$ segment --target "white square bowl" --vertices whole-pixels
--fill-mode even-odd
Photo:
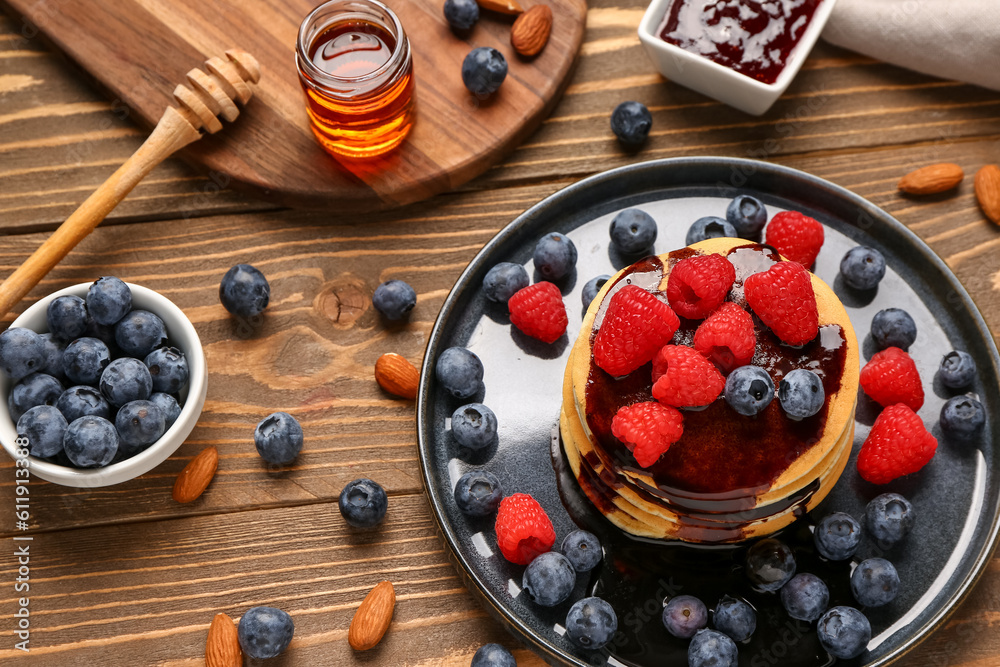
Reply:
[[[774,83],[767,84],[662,40],[658,33],[669,8],[675,0],[654,0],[647,9],[638,27],[638,35],[652,61],[663,75],[673,81],[752,115],[762,115],[788,87],[813,47],[824,27],[835,4],[835,0],[822,0],[797,44],[790,52],[785,65]]]

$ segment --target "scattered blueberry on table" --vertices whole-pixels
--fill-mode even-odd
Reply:
[[[380,284],[375,290],[372,297],[373,306],[384,317],[389,320],[401,320],[407,317],[416,304],[417,298],[415,290],[407,283],[401,280],[390,280]]]
[[[687,233],[685,241],[686,245],[689,245],[706,240],[716,238],[734,238],[738,237],[738,233],[735,227],[727,220],[713,216],[707,216],[698,219],[691,225]]]
[[[834,657],[847,660],[859,656],[866,648],[871,638],[871,627],[867,618],[859,610],[846,606],[838,606],[830,609],[822,615],[817,625],[817,633],[821,646]]]
[[[652,124],[652,117],[647,107],[638,101],[627,101],[618,105],[612,113],[610,121],[612,131],[622,145],[629,147],[636,147],[643,144],[647,140]]]
[[[871,500],[866,507],[865,522],[867,530],[877,541],[879,546],[883,548],[890,548],[900,542],[911,530],[915,522],[916,513],[911,502],[898,493],[884,493]]]
[[[477,650],[472,659],[469,667],[517,667],[516,661],[513,655],[504,647],[498,644],[492,643],[484,645]]]
[[[384,519],[387,509],[387,496],[383,488],[371,479],[361,478],[348,483],[340,493],[338,503],[341,514],[347,523],[353,527],[364,529],[372,528],[380,523]]]
[[[294,631],[294,623],[289,613],[276,608],[265,606],[257,606],[246,611],[240,620],[237,633],[240,646],[247,656],[254,659],[269,659],[277,656],[286,650],[293,637]]]
[[[917,336],[917,329],[916,324],[912,317],[907,311],[897,308],[887,308],[879,311],[873,318],[871,328],[871,334],[879,349],[884,349],[890,347],[897,347],[906,351],[913,343]]]
[[[302,428],[296,419],[288,413],[279,411],[271,414],[259,422],[254,431],[254,441],[258,454],[267,462],[276,465],[286,465],[292,462],[298,455],[302,448],[304,440]]]
[[[553,607],[568,599],[572,592],[576,581],[576,572],[568,558],[561,553],[550,551],[538,556],[525,568],[522,579],[522,587],[533,602],[543,607]]]
[[[499,51],[491,47],[479,47],[474,49],[464,58],[461,69],[461,74],[464,85],[472,94],[481,99],[487,98],[498,90],[506,77],[508,70],[508,66],[505,58]]]
[[[641,209],[629,208],[617,213],[610,224],[609,231],[612,247],[624,255],[631,256],[647,253],[651,251],[658,234],[656,221],[647,213]]]
[[[229,269],[222,279],[219,288],[219,298],[226,310],[235,315],[245,318],[251,318],[261,314],[269,304],[270,294],[270,285],[261,271],[249,264],[237,264]]]
[[[581,293],[581,297],[584,307],[589,307],[599,292],[610,278],[609,274],[603,274],[590,279],[584,286]]]
[[[854,517],[842,512],[834,512],[823,517],[815,526],[814,537],[814,543],[820,555],[832,561],[840,561],[850,559],[856,552],[860,544],[862,533],[860,524]]]
[[[986,416],[984,407],[979,400],[971,396],[961,395],[949,399],[942,407],[939,419],[942,431],[946,437],[957,442],[969,442],[978,437],[983,431]]]
[[[457,408],[453,413],[451,420],[451,429],[453,437],[459,445],[475,450],[485,449],[496,441],[498,424],[495,414],[491,409],[481,403],[473,403]]]
[[[976,364],[972,356],[966,352],[956,350],[945,354],[940,363],[938,374],[943,386],[953,389],[961,389],[970,386],[976,378]]]
[[[793,577],[796,571],[796,560],[792,549],[782,541],[774,538],[766,538],[755,543],[748,551],[746,557],[746,574],[756,589],[763,591],[777,591]]]
[[[536,269],[545,279],[551,281],[558,280],[568,275],[575,267],[578,257],[578,252],[573,242],[566,235],[556,232],[545,234],[537,243],[533,253],[533,262]]]
[[[851,590],[858,603],[864,607],[876,607],[886,605],[896,598],[899,590],[900,580],[897,571],[890,561],[882,558],[869,558],[858,564],[854,569],[850,577]]]
[[[446,20],[453,30],[459,33],[462,33],[471,29],[479,19],[480,15],[479,4],[474,0],[445,0],[443,8],[443,12]]]
[[[594,569],[603,559],[603,552],[600,541],[594,534],[584,530],[577,529],[567,534],[561,544],[561,551],[570,561],[576,572],[588,572]]]
[[[451,347],[443,351],[439,356],[435,366],[435,376],[444,388],[456,398],[463,399],[470,398],[478,392],[482,386],[484,371],[483,364],[477,355],[465,348]]]
[[[530,284],[530,280],[527,272],[522,265],[509,262],[500,262],[492,267],[483,278],[483,291],[486,298],[492,301],[506,304],[512,295]]]
[[[662,621],[667,631],[673,636],[684,639],[693,637],[698,631],[706,627],[708,622],[708,611],[706,606],[699,598],[689,595],[680,595],[671,598],[664,607],[662,614]]]
[[[800,573],[791,578],[780,590],[780,598],[783,606],[791,618],[807,622],[811,622],[819,618],[827,609],[830,596],[829,589],[825,582],[816,575],[809,573]]]
[[[575,602],[568,611],[565,624],[567,635],[572,642],[581,648],[590,649],[600,649],[611,641],[618,628],[618,621],[616,613],[609,603],[599,597],[588,597]]]
[[[688,667],[736,667],[738,663],[738,650],[735,642],[727,635],[713,629],[700,629],[695,634],[688,647]]]
[[[716,604],[713,614],[713,625],[716,629],[725,634],[737,642],[745,641],[755,632],[757,623],[756,613],[748,603],[740,599],[726,595]]]

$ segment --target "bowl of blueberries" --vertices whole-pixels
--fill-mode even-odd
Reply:
[[[168,458],[187,438],[201,414],[207,391],[207,367],[200,339],[193,325],[174,303],[154,291],[107,275],[90,284],[79,284],[54,293],[32,305],[0,335],[0,396],[0,444],[15,459],[19,446],[27,438],[31,474],[51,482],[70,487],[100,487],[120,483],[144,474]]]

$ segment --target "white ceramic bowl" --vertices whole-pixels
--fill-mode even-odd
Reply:
[[[168,299],[149,289],[130,283],[134,308],[147,310],[158,315],[165,324],[171,343],[185,354],[189,368],[189,384],[181,393],[182,409],[177,419],[160,439],[143,451],[123,461],[99,468],[72,468],[29,457],[31,474],[53,483],[65,486],[89,488],[108,486],[132,479],[147,472],[168,458],[184,441],[193,429],[203,409],[207,391],[207,367],[202,346],[196,330],[181,310]],[[91,283],[84,283],[60,290],[36,302],[12,323],[11,327],[24,327],[43,334],[48,331],[46,313],[49,303],[55,298],[66,295],[74,295],[84,298]],[[7,399],[13,382],[4,374],[0,372],[0,442],[9,455],[16,459],[16,425],[10,415]]]
[[[774,83],[766,84],[660,39],[658,34],[668,9],[676,0],[652,0],[638,27],[638,35],[649,56],[660,72],[669,79],[752,115],[762,115],[788,87],[816,42],[835,4],[835,0],[822,0],[801,38],[789,54],[786,64]]]

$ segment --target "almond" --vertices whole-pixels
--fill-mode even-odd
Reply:
[[[382,354],[376,362],[374,372],[376,381],[383,389],[391,394],[412,400],[416,398],[419,379],[419,373],[413,365],[400,355],[393,353]]]
[[[223,613],[219,613],[213,619],[210,626],[206,643],[205,658],[205,667],[242,667],[242,654],[236,627],[232,619]]]
[[[370,591],[355,613],[348,631],[348,640],[351,647],[359,651],[369,650],[378,644],[387,630],[391,622],[395,603],[395,595],[393,585],[388,581],[382,581]]]
[[[524,12],[523,8],[520,6],[516,0],[477,0],[478,5],[483,9],[510,15],[518,15]]]
[[[511,44],[516,51],[523,56],[529,57],[537,55],[546,45],[552,28],[553,14],[551,8],[546,5],[535,5],[519,16],[511,27]]]
[[[898,189],[909,194],[922,195],[940,193],[955,187],[963,180],[964,172],[959,165],[951,163],[941,163],[923,167],[905,175],[898,183]]]
[[[1000,167],[994,164],[982,167],[976,174],[974,182],[976,196],[980,206],[987,217],[996,224],[1000,224]]]
[[[219,457],[216,447],[212,446],[202,451],[188,463],[178,476],[175,482],[172,494],[175,501],[182,503],[192,502],[202,494],[211,482],[217,470]]]

